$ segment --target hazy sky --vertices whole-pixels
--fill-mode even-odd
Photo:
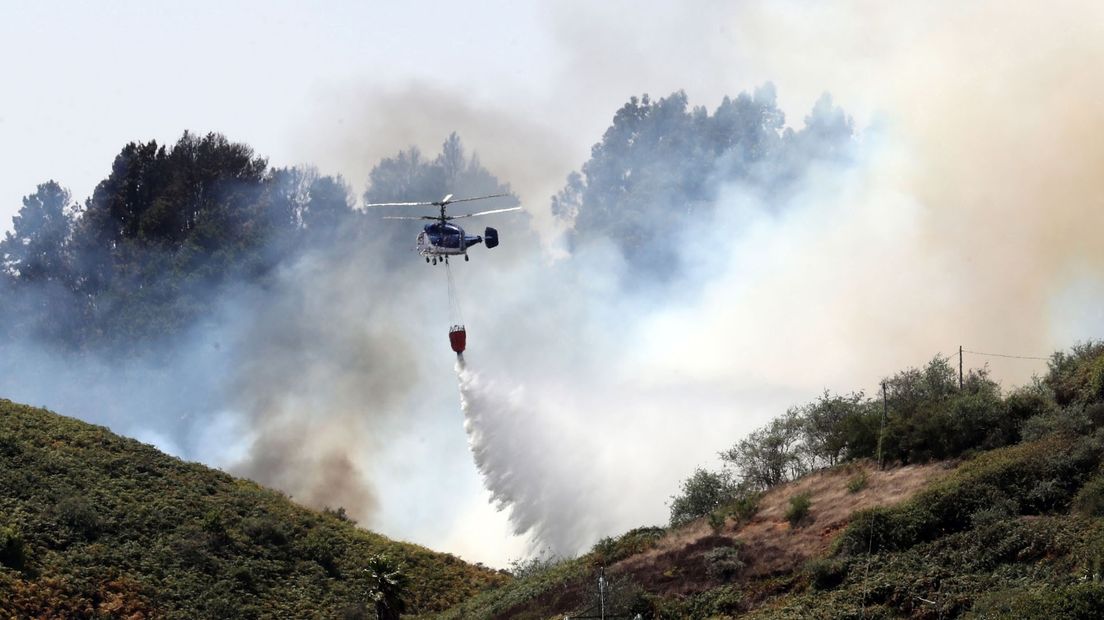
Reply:
[[[22,196],[32,192],[36,184],[53,177],[72,189],[75,196],[83,198],[107,174],[112,158],[128,140],[174,141],[184,130],[225,132],[231,139],[247,142],[277,165],[309,161],[315,154],[296,149],[297,138],[320,127],[330,128],[335,119],[318,117],[332,88],[355,84],[388,89],[419,81],[465,92],[474,99],[518,95],[522,98],[542,96],[552,64],[549,34],[537,26],[536,5],[512,2],[480,3],[479,9],[464,3],[386,2],[121,2],[4,2],[0,11],[0,79],[6,94],[0,101],[0,136],[4,173],[0,178],[0,218],[5,229]]]
[[[277,166],[311,162],[329,173],[344,173],[360,193],[372,162],[414,142],[431,150],[454,128],[490,164],[519,157],[492,152],[479,142],[515,134],[532,163],[524,174],[503,175],[541,209],[568,171],[581,163],[618,106],[633,94],[663,95],[684,87],[695,104],[717,105],[722,94],[747,89],[766,79],[787,80],[787,75],[772,75],[741,41],[751,41],[748,24],[731,18],[729,3],[640,2],[315,2],[23,2],[7,0],[0,4],[0,79],[6,95],[0,99],[0,230],[7,229],[21,199],[46,179],[57,179],[82,201],[108,172],[113,156],[130,140],[175,141],[183,131],[218,131],[251,145]],[[808,85],[802,78],[782,89],[784,108],[803,111],[830,82],[827,76]]]

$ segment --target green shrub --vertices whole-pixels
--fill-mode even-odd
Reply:
[[[812,587],[817,590],[827,590],[835,588],[843,582],[848,572],[848,563],[840,559],[819,558],[811,560],[805,564],[804,571]]]
[[[790,497],[789,502],[789,506],[786,511],[786,517],[792,527],[796,527],[804,522],[809,515],[811,504],[811,495],[807,492],[802,492]]]
[[[849,493],[856,493],[866,488],[868,484],[868,475],[865,469],[850,478],[847,483],[847,489]]]
[[[1084,579],[1096,582],[1104,581],[1104,536],[1097,534],[1094,538],[1090,539],[1082,551],[1085,568]]]
[[[708,515],[712,511],[732,500],[738,493],[738,486],[729,471],[712,472],[698,468],[691,477],[683,481],[680,495],[671,497],[670,508],[670,524],[674,527]]]
[[[1089,620],[1104,617],[1104,586],[1098,583],[1089,582],[1072,585],[996,592],[985,595],[976,602],[967,617],[972,618],[1020,619],[1025,618],[1050,618],[1068,620]]]
[[[275,547],[280,547],[286,545],[289,537],[286,524],[275,515],[263,514],[248,518],[242,521],[242,532],[256,544]]]
[[[655,527],[642,527],[631,530],[618,538],[607,537],[600,540],[591,550],[591,564],[599,566],[612,564],[623,559],[651,549],[666,532],[665,528]]]
[[[761,497],[761,493],[751,490],[743,490],[727,506],[728,510],[741,522],[745,522],[750,521],[757,514]]]
[[[1004,521],[1019,514],[1020,510],[1019,504],[1014,500],[1006,498],[997,501],[993,504],[980,509],[970,515],[971,527],[975,529],[992,527],[996,524]]]
[[[972,528],[975,514],[998,505],[1015,506],[1019,514],[1046,514],[1067,509],[1076,489],[1101,463],[1101,445],[1096,436],[1077,439],[1055,436],[1039,442],[1014,446],[988,452],[960,466],[956,472],[900,505],[890,508],[873,508],[856,513],[838,543],[840,551],[865,554],[868,548],[876,550],[901,550],[946,534]]]
[[[1073,346],[1070,353],[1060,352],[1054,354],[1048,364],[1049,370],[1044,382],[1053,390],[1056,401],[1061,407],[1077,403],[1084,404],[1104,401],[1104,342],[1091,341]]]
[[[707,515],[707,520],[710,527],[715,534],[720,532],[723,528],[726,520],[726,516],[721,510],[714,510]]]
[[[744,563],[740,556],[740,550],[742,542],[736,540],[734,546],[724,546],[711,549],[703,555],[707,574],[710,578],[722,581],[729,581],[734,578],[743,567]]]
[[[1104,476],[1098,476],[1091,479],[1080,489],[1073,502],[1073,507],[1074,511],[1083,516],[1094,517],[1104,516]]]
[[[683,597],[679,596],[655,600],[653,606],[653,616],[643,616],[666,620],[675,620],[724,617],[730,617],[743,611],[745,600],[742,591],[735,585],[726,585]]]
[[[340,576],[337,562],[340,552],[339,542],[331,531],[323,527],[314,527],[301,539],[297,541],[297,551],[307,558],[314,560],[332,577]]]
[[[87,539],[94,539],[99,533],[102,525],[98,513],[84,496],[78,495],[72,495],[60,501],[55,508],[59,522],[71,530]]]
[[[1092,422],[1086,414],[1083,406],[1075,405],[1062,409],[1057,409],[1034,416],[1024,421],[1020,428],[1020,435],[1024,441],[1035,441],[1052,435],[1079,436],[1088,433],[1092,427]]]
[[[0,565],[16,570],[22,571],[26,568],[27,560],[27,551],[25,543],[23,539],[15,529],[7,527],[0,527]]]

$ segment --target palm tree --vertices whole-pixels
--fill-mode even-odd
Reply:
[[[384,555],[378,554],[369,558],[365,572],[367,573],[370,587],[370,596],[374,602],[379,620],[397,620],[405,610],[406,606],[404,599],[409,583],[408,577],[402,573],[402,566]]]

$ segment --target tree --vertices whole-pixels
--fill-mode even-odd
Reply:
[[[551,198],[551,211],[557,218],[573,222],[578,214],[582,203],[585,190],[585,182],[581,174],[573,171],[568,175],[565,187]]]
[[[373,556],[368,559],[365,571],[367,576],[370,590],[370,596],[374,603],[379,620],[397,620],[406,608],[405,598],[409,585],[409,579],[402,571],[401,565],[383,554]]]
[[[625,257],[641,267],[632,271],[648,281],[664,281],[679,270],[676,237],[715,212],[718,193],[725,184],[737,184],[772,207],[785,204],[787,193],[810,167],[820,162],[840,160],[852,142],[852,122],[825,94],[805,119],[805,127],[797,131],[785,127],[785,116],[777,104],[775,88],[769,82],[751,92],[724,99],[712,115],[703,107],[689,108],[687,95],[680,90],[664,98],[632,97],[615,113],[612,123],[579,171],[568,176],[565,187],[553,197],[553,213],[573,225],[570,241],[576,244],[597,238],[615,242]]]
[[[1015,441],[1018,433],[1015,420],[1004,415],[1006,408],[1002,405],[999,385],[990,379],[986,369],[973,369],[966,375],[964,383],[960,389],[957,369],[953,368],[946,357],[936,355],[924,368],[909,368],[886,380],[889,415],[885,432],[884,453],[887,459],[907,463],[954,457],[969,449],[997,447]]]
[[[511,193],[510,185],[502,182],[481,165],[477,156],[467,154],[459,137],[452,132],[442,145],[442,152],[431,161],[415,146],[380,161],[369,173],[369,183],[363,195],[364,203],[395,202],[426,202],[439,200],[448,193],[458,198]],[[402,222],[378,224],[373,217],[369,225],[379,228],[372,234],[379,244],[409,244],[414,234],[411,226],[403,226]],[[516,197],[510,195],[496,200],[493,208],[507,208],[520,204]],[[499,216],[499,221],[511,225],[520,223],[524,225],[512,227],[523,231],[527,226],[522,217]],[[383,260],[394,261],[398,255],[389,252]],[[409,211],[397,211],[393,214],[412,215]]]
[[[810,469],[802,442],[802,422],[799,409],[791,408],[783,416],[774,419],[764,428],[754,432],[720,455],[722,459],[733,464],[744,483],[756,489],[766,489],[801,476]]]
[[[320,234],[331,234],[335,232],[345,223],[349,221],[353,212],[351,206],[350,189],[341,177],[322,176],[316,179],[310,184],[308,192],[308,201],[302,215],[302,221],[307,230]]]
[[[12,229],[0,243],[0,269],[17,281],[27,283],[65,280],[69,274],[66,246],[73,227],[72,210],[70,204],[70,193],[53,180],[37,186],[36,192],[23,198],[23,206],[12,219]]]
[[[458,198],[484,194],[510,193],[510,185],[502,182],[482,166],[477,156],[467,155],[461,140],[456,133],[451,133],[443,144],[441,153],[432,160],[426,159],[417,147],[402,151],[390,158],[384,158],[370,171],[368,186],[363,195],[365,203],[407,201],[435,201],[450,193]],[[503,200],[499,206],[508,207],[519,204],[516,198],[510,197]]]
[[[824,464],[831,466],[844,459],[869,455],[864,454],[868,440],[861,431],[864,425],[861,423],[870,405],[861,391],[844,396],[831,394],[825,391],[817,401],[801,408],[799,414],[802,420],[803,444],[814,464]]]
[[[1063,407],[1075,404],[1088,404],[1104,402],[1104,341],[1089,341],[1073,346],[1069,353],[1058,352],[1053,355],[1048,363],[1048,372],[1045,378],[1045,383],[1053,392],[1056,402]]]
[[[680,494],[671,498],[670,509],[670,524],[675,527],[706,515],[736,497],[739,492],[739,487],[729,471],[712,472],[698,467],[691,477],[683,481]]]

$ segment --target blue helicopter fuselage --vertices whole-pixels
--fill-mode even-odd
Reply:
[[[460,255],[466,253],[467,248],[482,243],[483,239],[478,235],[467,235],[461,227],[447,222],[434,222],[425,226],[423,232],[419,234],[417,241],[417,249],[422,256],[430,256]]]

